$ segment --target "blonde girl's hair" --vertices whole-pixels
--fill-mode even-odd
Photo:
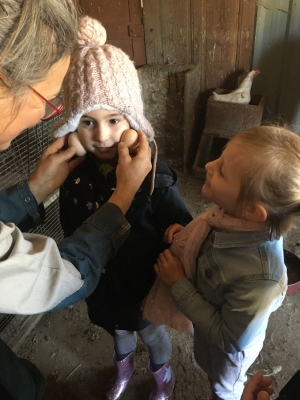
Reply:
[[[248,130],[237,135],[230,141],[241,144],[252,152],[254,158],[251,166],[246,172],[242,179],[238,202],[240,205],[251,204],[251,202],[260,202],[266,209],[271,229],[271,236],[275,238],[279,237],[289,229],[292,223],[293,218],[300,215],[300,137],[296,134],[282,127],[268,126],[260,126]]]
[[[0,0],[1,15],[0,20],[0,83],[6,87],[11,95],[15,95],[19,94],[27,88],[27,85],[33,85],[43,79],[53,64],[63,57],[70,54],[77,34],[78,24],[77,8],[74,0]]]

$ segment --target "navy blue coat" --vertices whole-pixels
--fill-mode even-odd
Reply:
[[[173,223],[178,223],[185,225],[191,221],[192,217],[184,203],[177,188],[177,174],[165,163],[158,160],[156,169],[155,188],[152,195],[149,195],[151,180],[151,173],[147,176],[137,193],[125,217],[131,225],[131,230],[129,236],[102,272],[99,284],[94,292],[86,299],[89,315],[92,322],[104,328],[113,335],[115,329],[139,331],[150,323],[141,316],[140,303],[149,291],[155,279],[155,274],[153,266],[160,252],[167,247],[163,240],[164,231]],[[107,201],[116,185],[116,179],[115,170],[110,171],[105,177],[99,170],[99,165],[88,155],[86,160],[71,173],[61,189],[60,202],[61,222],[65,235],[69,235],[99,207]]]

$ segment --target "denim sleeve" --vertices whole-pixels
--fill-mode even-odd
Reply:
[[[106,203],[96,212],[80,227],[70,236],[62,240],[58,246],[62,258],[71,262],[73,266],[78,269],[84,282],[83,286],[77,291],[57,305],[53,310],[73,304],[89,296],[95,289],[99,281],[102,270],[113,255],[114,256],[121,245],[129,235],[130,226],[120,209],[112,203]]]
[[[227,353],[236,353],[250,346],[256,336],[262,333],[266,330],[267,325],[270,314],[278,307],[278,302],[283,300],[284,294],[278,282],[267,279],[246,280],[240,279],[229,287],[224,297],[225,301],[221,308],[214,307],[210,302],[206,301],[187,278],[183,278],[170,289],[170,294],[180,310],[192,321],[195,327],[195,336],[198,329],[212,341],[217,346]]]
[[[21,231],[27,231],[35,226],[40,224],[43,222],[45,214],[44,208],[42,204],[38,206],[35,198],[31,192],[27,181],[24,181],[6,189],[0,190],[0,220],[4,223],[12,222],[19,227]]]

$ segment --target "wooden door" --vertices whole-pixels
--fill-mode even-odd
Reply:
[[[107,31],[107,43],[111,44],[122,49],[126,53],[127,53],[134,62],[137,68],[146,64],[145,47],[144,33],[141,0],[79,0],[83,15],[88,15],[100,21]]]

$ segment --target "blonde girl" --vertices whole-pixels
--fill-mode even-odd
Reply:
[[[283,235],[291,225],[294,217],[299,216],[300,206],[300,137],[285,128],[261,126],[242,132],[229,141],[220,158],[206,165],[207,176],[202,191],[203,195],[216,204],[214,207],[198,217],[183,229],[178,226],[170,227],[167,236],[171,239],[177,233],[170,249],[161,253],[155,267],[157,274],[169,287],[171,296],[180,311],[193,322],[194,329],[194,351],[197,362],[208,375],[211,385],[213,399],[234,400],[240,399],[246,377],[245,373],[258,355],[262,347],[270,314],[280,306],[286,293],[287,277],[283,254]]]

